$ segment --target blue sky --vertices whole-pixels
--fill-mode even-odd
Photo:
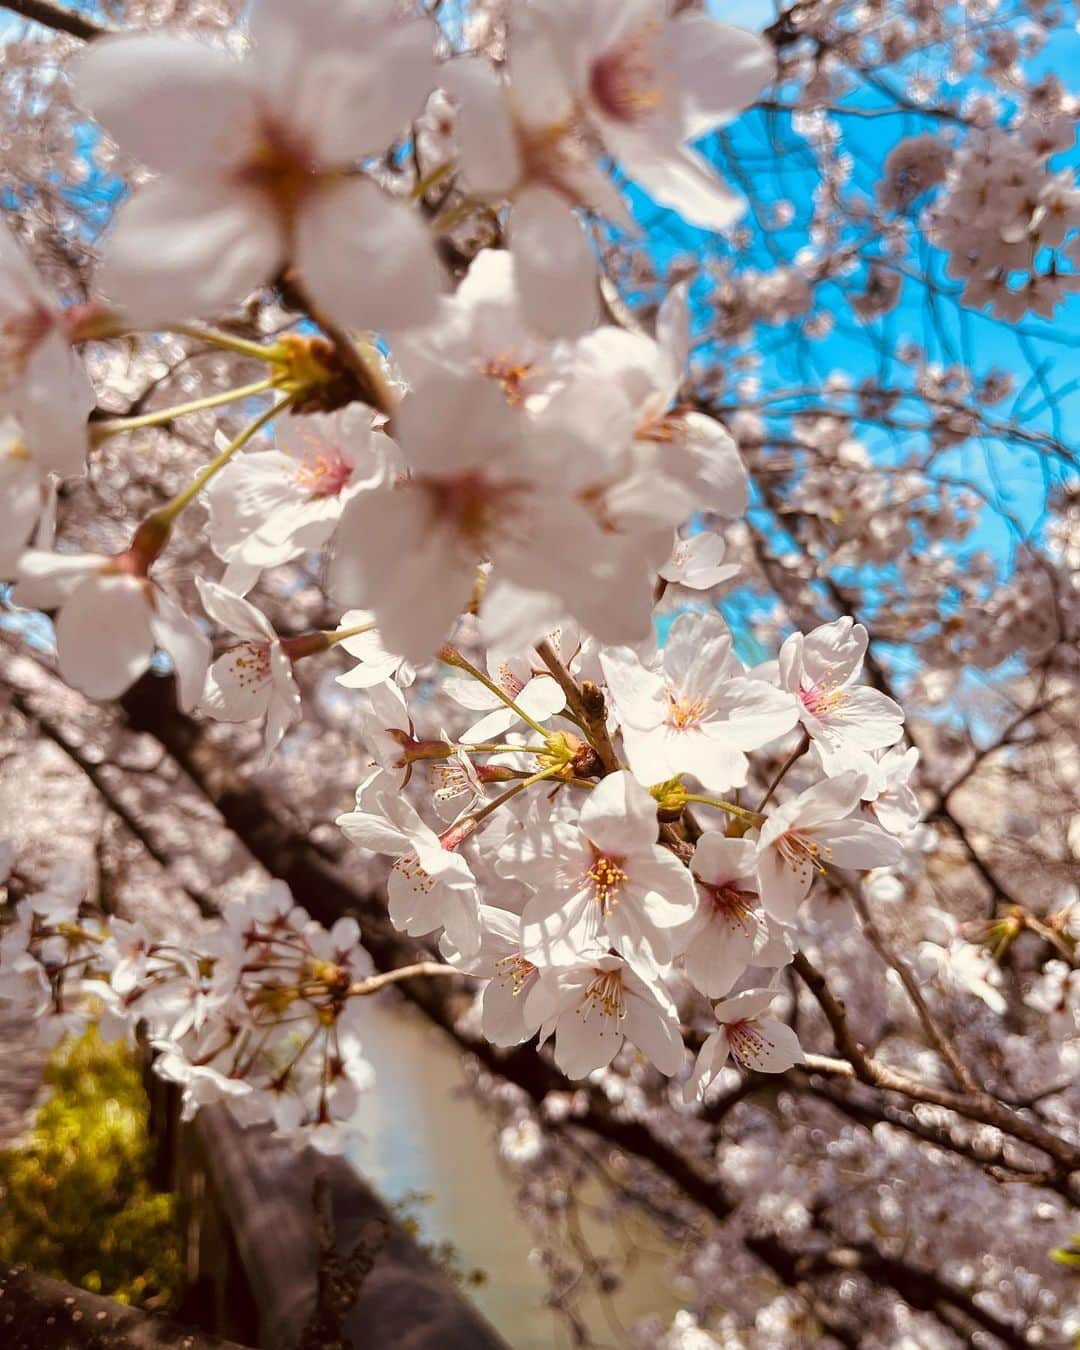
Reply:
[[[930,284],[907,278],[894,313],[865,327],[851,314],[837,285],[822,287],[821,300],[832,305],[838,325],[825,341],[798,343],[799,325],[759,328],[755,348],[762,358],[759,376],[765,390],[819,382],[836,370],[857,379],[887,371],[890,382],[904,378],[895,363],[877,351],[868,335],[893,352],[906,339],[918,340],[943,366],[960,360],[983,376],[994,368],[1011,373],[1021,394],[1012,413],[1028,427],[1064,438],[1080,419],[1080,295],[1072,296],[1050,323],[1031,317],[1014,330],[955,302],[956,285],[945,276],[943,254],[926,243],[919,262]],[[1025,531],[1039,531],[1049,479],[1058,480],[1064,471],[1039,454],[986,437],[954,448],[935,459],[938,474],[964,479],[995,497]],[[800,159],[800,138],[791,131],[790,118],[753,112],[733,126],[723,145],[715,141],[707,149],[732,181],[745,171],[765,206],[782,199],[807,203],[815,179]],[[836,120],[853,163],[853,182],[871,194],[887,153],[902,137],[941,129],[941,121],[931,116],[906,114],[886,117],[839,116]],[[752,233],[751,247],[737,259],[735,268],[771,266],[777,253],[786,260],[809,241],[797,218],[789,230],[777,232],[760,228],[751,212],[745,220]],[[1027,68],[1035,79],[1052,71],[1068,86],[1080,84],[1080,33],[1063,25]],[[703,257],[726,248],[715,239],[665,219],[655,233],[658,257],[689,249]],[[1015,530],[999,516],[987,511],[966,546],[990,549],[1005,566],[1015,544]],[[776,12],[769,3],[710,0],[709,9],[718,17],[747,26],[763,26]],[[890,463],[926,449],[913,438],[900,439],[865,429],[863,437],[875,456]],[[885,107],[888,99],[861,88],[839,100],[840,107]],[[785,153],[761,159],[769,134],[779,139]],[[1076,147],[1053,163],[1055,168],[1080,165]],[[969,80],[949,89],[961,98],[975,83]],[[1058,405],[1049,407],[1048,389]],[[1009,401],[998,410],[1004,420]],[[738,164],[743,155],[752,170]],[[847,279],[856,284],[864,272]]]

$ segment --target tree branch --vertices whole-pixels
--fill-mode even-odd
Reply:
[[[48,29],[66,34],[85,41],[89,41],[112,34],[113,30],[90,20],[78,13],[55,4],[50,0],[0,0],[0,6]]]
[[[982,1091],[971,1093],[953,1091],[916,1080],[869,1056],[851,1031],[843,1003],[831,991],[824,976],[809,960],[802,951],[793,958],[794,968],[814,996],[831,1027],[837,1048],[851,1063],[855,1076],[868,1085],[903,1094],[913,1100],[941,1106],[969,1119],[994,1126],[1009,1135],[1044,1152],[1057,1163],[1059,1173],[1067,1176],[1080,1170],[1080,1148],[1007,1107],[990,1094]]]

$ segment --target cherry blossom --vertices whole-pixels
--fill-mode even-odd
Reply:
[[[751,840],[727,837],[719,831],[709,830],[698,839],[691,867],[698,898],[697,910],[680,944],[684,947],[682,963],[687,976],[702,993],[711,998],[723,996],[753,961],[768,936],[760,905],[757,875],[757,848]]]
[[[440,945],[446,958],[467,973],[486,979],[482,994],[482,1033],[494,1045],[513,1046],[530,1039],[537,1031],[525,1015],[527,998],[540,975],[540,969],[522,954],[521,921],[518,914],[488,905],[480,905],[481,944],[477,953],[467,958],[462,956],[444,935]]]
[[[215,553],[233,569],[243,567],[245,580],[253,584],[261,569],[281,564],[328,543],[348,502],[359,493],[380,483],[394,471],[400,457],[391,439],[373,427],[370,410],[357,404],[334,413],[285,418],[277,425],[277,449],[237,454],[209,484],[204,497],[209,514],[209,537]]]
[[[41,281],[7,227],[0,222],[0,414],[17,418],[28,452],[39,467],[66,476],[82,474],[88,446],[87,419],[97,400],[80,359],[72,351],[69,335],[71,328],[55,297]]]
[[[756,750],[790,730],[798,718],[792,696],[748,675],[734,653],[727,625],[717,616],[690,613],[677,618],[663,645],[644,666],[631,650],[605,650],[600,659],[613,697],[631,769],[644,781],[655,785],[682,773],[693,775],[708,789],[722,792],[747,782],[747,751]]]
[[[444,81],[458,100],[454,131],[463,178],[476,196],[510,200],[509,240],[522,312],[530,327],[549,338],[577,337],[596,321],[597,262],[572,207],[586,205],[625,225],[630,219],[621,195],[596,161],[595,150],[581,137],[572,94],[557,67],[547,36],[531,23],[528,10],[520,4],[515,11],[516,30],[506,73],[499,74],[485,62],[468,58],[452,62]]]
[[[393,780],[403,787],[411,775],[412,763],[409,752],[413,740],[413,726],[407,702],[399,687],[388,680],[365,688],[356,701],[357,729],[361,742],[367,749],[374,764],[381,768],[387,781]]]
[[[255,606],[219,585],[199,577],[196,582],[203,607],[209,616],[241,640],[218,657],[209,668],[200,707],[212,718],[229,722],[265,719],[265,752],[268,757],[274,752],[290,726],[300,718],[300,694],[293,676],[291,661],[272,626]]]
[[[449,844],[444,844],[393,784],[378,772],[358,787],[356,809],[338,816],[337,824],[354,844],[395,858],[388,885],[389,912],[395,926],[416,936],[442,928],[460,952],[467,956],[477,952],[481,939],[478,896],[475,879],[466,859]]]
[[[965,939],[956,918],[944,910],[930,913],[930,935],[917,946],[918,962],[927,977],[935,977],[943,983],[980,999],[991,1011],[1000,1016],[1007,1010],[1008,1005],[1001,991],[1002,974],[989,949]]]
[[[741,214],[742,202],[720,182],[705,161],[687,145],[730,120],[757,95],[774,74],[774,59],[767,43],[756,35],[686,11],[669,20],[663,0],[596,0],[590,4],[582,0],[536,0],[530,8],[553,51],[589,129],[598,136],[605,150],[657,201],[678,211],[690,223],[709,229],[723,229]],[[714,78],[717,68],[726,72],[722,82]]]
[[[239,304],[255,287],[270,281],[287,262],[295,265],[316,302],[342,322],[363,327],[403,327],[432,317],[440,285],[436,259],[419,215],[353,171],[358,159],[382,152],[419,108],[435,81],[431,27],[423,21],[399,22],[391,0],[378,0],[361,11],[342,0],[321,2],[317,19],[277,0],[260,0],[251,17],[251,50],[239,61],[211,46],[165,35],[127,35],[96,43],[76,63],[75,97],[125,149],[162,176],[141,186],[121,209],[108,241],[100,285],[136,322],[162,323]]]
[[[394,357],[415,397],[425,398],[427,381],[440,381],[449,367],[462,375],[481,374],[501,388],[508,404],[524,414],[542,409],[567,377],[573,356],[572,345],[553,343],[534,327],[525,311],[519,289],[515,257],[509,250],[486,248],[478,251],[453,296],[442,297],[435,322],[405,333],[394,343]]]
[[[425,403],[407,398],[396,417],[396,434],[414,470],[407,480],[360,494],[345,511],[334,555],[331,585],[340,602],[371,609],[386,644],[414,662],[431,658],[471,599],[482,560],[492,561],[496,588],[502,580],[554,599],[597,632],[617,640],[643,636],[647,626],[648,593],[618,585],[619,553],[581,504],[559,487],[564,465],[578,447],[539,428],[527,438],[500,388],[481,376],[454,379],[447,375],[437,388],[430,386]],[[523,646],[537,637],[523,623]]]
[[[566,701],[565,694],[547,670],[540,665],[539,658],[488,649],[487,669],[492,682],[525,713],[536,721],[544,721],[563,710]],[[483,742],[493,740],[515,727],[520,729],[521,719],[505,700],[473,679],[450,677],[444,683],[445,691],[467,710],[487,713],[461,734],[465,742]],[[571,647],[575,646],[571,630],[567,633]]]
[[[1028,1007],[1046,1014],[1052,1034],[1065,1041],[1075,1037],[1080,1026],[1080,972],[1062,960],[1051,960],[1045,965],[1039,978],[1025,994],[1024,1001]]]
[[[869,638],[864,626],[844,617],[804,635],[797,632],[784,641],[779,657],[779,684],[794,694],[799,701],[799,720],[816,745],[827,772],[835,774],[862,767],[850,752],[879,750],[895,743],[903,733],[903,709],[880,691],[854,683],[861,671]]]
[[[369,1122],[366,997],[404,978],[421,1011],[486,1053],[470,1078],[535,1222],[565,1229],[585,1175],[599,1164],[625,1207],[674,1180],[663,1214],[686,1307],[624,1327],[639,1345],[935,1340],[934,1309],[904,1306],[932,1269],[956,1328],[1055,1341],[1071,1326],[1048,1262],[1072,1165],[1080,920],[1062,884],[1080,844],[1061,748],[1071,727],[1080,513],[1070,481],[1068,335],[1046,324],[1079,285],[1074,97],[1053,66],[1062,20],[1052,5],[956,15],[931,6],[789,6],[758,36],[717,24],[707,4],[665,0],[477,0],[424,13],[394,0],[254,1],[202,0],[169,16],[128,5],[129,37],[104,36],[79,53],[38,24],[4,46],[5,190],[22,242],[0,235],[0,577],[19,578],[5,646],[21,646],[1,759],[49,734],[48,703],[60,699],[68,767],[44,778],[79,809],[79,865],[56,865],[53,837],[23,819],[19,768],[5,770],[18,858],[1,842],[0,1000],[48,1041],[98,1020],[107,1035],[146,1035],[189,1113],[218,1101],[240,1122],[334,1153]],[[291,876],[343,806],[334,765],[362,783],[338,824],[352,849],[336,885],[364,918],[317,924],[278,879],[253,894],[224,862],[242,842],[270,871]],[[555,1250],[548,1231],[535,1241],[560,1311],[620,1280],[613,1258]],[[177,681],[145,679],[129,707],[97,713],[54,681],[45,633],[53,619],[60,676],[100,698],[171,662]],[[222,911],[202,923],[153,912],[179,882]],[[245,807],[211,821],[194,797],[214,790],[222,757]],[[243,786],[302,713],[280,774]],[[138,832],[98,829],[141,784]],[[145,814],[157,882],[148,890],[138,858]],[[381,904],[404,943],[375,942]],[[974,1243],[958,1214],[987,1217]],[[118,308],[82,303],[99,285]],[[94,845],[103,886],[82,865]]]
[[[617,956],[598,953],[593,958],[568,967],[544,969],[526,998],[525,1015],[528,1024],[553,1028],[555,1062],[570,1078],[581,1078],[609,1064],[627,1038],[663,1073],[671,1075],[680,1069],[685,1055],[676,1008],[662,985]]]
[[[403,658],[386,650],[375,626],[374,617],[370,611],[347,610],[342,616],[337,633],[349,632],[351,636],[340,638],[340,647],[357,661],[357,665],[335,677],[337,682],[347,688],[367,689],[393,679],[405,687],[412,685],[416,677],[415,668]],[[357,633],[353,630],[366,627],[367,631]]]
[[[712,1081],[731,1057],[749,1072],[782,1072],[803,1061],[804,1053],[795,1032],[786,1024],[767,1014],[777,996],[774,989],[751,989],[716,1004],[712,1010],[719,1028],[709,1035],[698,1054],[694,1070],[685,1087],[686,1101],[702,1101]]]
[[[868,782],[863,799],[873,817],[890,833],[903,836],[916,827],[922,814],[919,802],[909,782],[919,762],[919,750],[913,747],[894,746],[859,760],[860,770],[866,771]]]
[[[666,480],[669,492],[682,489],[674,524],[705,508],[724,516],[741,516],[748,502],[747,475],[734,440],[718,421],[678,402],[690,353],[690,323],[687,286],[680,285],[667,294],[657,316],[656,339],[608,326],[597,328],[574,344],[574,368],[577,379],[594,388],[601,381],[613,383],[624,395],[632,412],[638,476],[648,471]]]
[[[61,673],[70,684],[95,699],[118,698],[149,666],[156,647],[166,652],[175,667],[180,707],[190,709],[198,702],[209,662],[210,644],[204,633],[142,569],[136,556],[130,553],[111,557],[89,554],[58,554],[30,550],[20,559],[18,584],[13,594],[16,603],[35,608],[60,610],[55,620],[57,651]],[[103,631],[110,635],[107,646],[100,641]]]
[[[656,802],[627,771],[609,774],[591,792],[580,813],[577,828],[557,822],[537,840],[530,855],[527,841],[520,846],[515,870],[536,892],[522,913],[522,949],[529,960],[544,965],[569,963],[603,939],[640,967],[671,959],[673,930],[685,925],[694,910],[694,894],[690,874],[679,860],[656,844]]]
[[[792,923],[816,876],[827,875],[830,867],[867,869],[899,862],[903,851],[899,843],[876,824],[853,814],[861,799],[866,779],[849,771],[837,777],[817,783],[771,812],[761,829],[758,844],[758,870],[762,905],[768,914],[784,923]]]
[[[726,546],[722,535],[706,531],[699,531],[686,538],[676,538],[669,560],[660,567],[659,575],[663,580],[695,591],[712,589],[735,576],[739,570],[738,564],[723,563]]]

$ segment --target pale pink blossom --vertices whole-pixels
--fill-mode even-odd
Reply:
[[[535,721],[542,723],[564,709],[566,701],[565,693],[542,664],[538,656],[489,649],[486,661],[488,675],[504,694]],[[465,743],[481,743],[495,740],[514,728],[521,729],[521,719],[504,700],[471,677],[449,677],[443,683],[444,690],[465,709],[486,714],[460,734]]]
[[[219,585],[198,576],[196,583],[206,614],[242,641],[224,651],[209,668],[200,708],[215,720],[238,722],[264,719],[264,751],[268,758],[275,751],[289,728],[301,717],[300,693],[292,672],[292,663],[272,625],[254,605]]]
[[[727,430],[716,420],[679,402],[691,349],[688,287],[684,283],[670,290],[657,315],[656,339],[610,326],[597,328],[573,345],[574,373],[585,389],[610,383],[624,395],[632,417],[637,475],[660,479],[677,504],[672,523],[680,523],[697,511],[709,510],[730,518],[744,514],[748,500],[748,478],[736,445]],[[646,479],[646,503],[657,488]],[[619,495],[625,499],[628,491],[625,485]]]
[[[504,582],[552,600],[600,634],[626,634],[610,640],[634,640],[647,632],[649,596],[643,587],[627,587],[620,574],[618,549],[564,485],[566,463],[588,448],[538,427],[528,435],[498,386],[480,375],[464,378],[448,373],[438,384],[430,383],[424,400],[407,398],[397,413],[395,430],[413,470],[408,479],[361,494],[347,507],[335,545],[330,584],[339,601],[372,610],[386,645],[416,663],[432,657],[472,598],[482,561],[492,563],[491,592]],[[518,631],[507,634],[506,646],[526,646],[538,638],[523,612]]]
[[[627,1038],[664,1074],[673,1075],[681,1068],[685,1054],[676,1008],[662,984],[649,978],[617,956],[599,953],[570,967],[544,969],[526,999],[525,1016],[528,1026],[554,1031],[556,1064],[570,1078],[579,1079],[609,1064]]]
[[[340,632],[370,625],[367,630],[339,640],[339,647],[359,663],[336,677],[337,682],[347,688],[367,689],[393,679],[402,687],[411,687],[416,677],[416,668],[402,657],[388,651],[383,644],[370,611],[350,610],[344,613],[336,631]]]
[[[861,753],[883,749],[899,740],[903,731],[903,709],[881,691],[855,683],[861,672],[869,638],[864,626],[845,616],[804,635],[796,632],[786,639],[779,653],[779,683],[796,696],[802,727],[815,744],[826,772],[832,775],[862,768]]]
[[[726,548],[723,536],[707,531],[699,531],[686,538],[676,537],[669,560],[659,569],[659,576],[666,581],[695,591],[712,589],[736,575],[740,570],[738,564],[724,563]]]
[[[439,268],[420,213],[385,194],[354,167],[362,157],[381,154],[420,109],[435,80],[432,25],[423,20],[399,20],[394,0],[372,0],[360,9],[345,0],[320,0],[315,10],[274,0],[258,0],[251,17],[251,47],[242,61],[206,44],[158,33],[110,38],[95,43],[76,63],[75,97],[127,151],[161,176],[140,186],[120,209],[107,242],[100,283],[104,292],[140,323],[162,323],[237,305],[255,288],[271,281],[286,263],[294,264],[316,303],[343,323],[366,328],[400,328],[432,317],[440,285]]]
[[[683,929],[693,913],[696,899],[690,873],[672,853],[657,844],[656,802],[626,770],[607,775],[587,796],[576,827],[558,822],[536,839],[530,854],[526,841],[518,845],[515,873],[536,890],[526,905],[522,915],[522,950],[529,959],[540,965],[571,963],[594,946],[613,947],[637,964],[654,965],[668,961],[673,954],[673,930]]]
[[[719,1027],[706,1040],[699,1052],[694,1070],[685,1087],[686,1101],[702,1101],[710,1084],[731,1057],[747,1072],[781,1073],[802,1062],[805,1054],[793,1029],[768,1013],[777,995],[774,989],[756,989],[745,991],[715,1005],[713,1012]]]
[[[765,943],[767,932],[758,894],[756,845],[748,839],[728,838],[718,830],[708,830],[698,839],[690,868],[697,892],[697,910],[681,940],[683,969],[695,987],[711,999],[724,995],[754,960],[756,951]]]
[[[870,869],[899,862],[904,852],[899,842],[876,824],[855,814],[866,783],[864,776],[851,772],[814,784],[798,796],[771,811],[761,829],[758,844],[758,872],[762,905],[768,914],[783,923],[792,923],[816,876],[826,874],[830,868]]]
[[[644,783],[657,784],[682,773],[695,776],[708,790],[720,792],[746,784],[748,766],[747,751],[756,750],[789,731],[798,719],[793,697],[762,680],[750,678],[734,653],[731,636],[724,621],[714,614],[686,613],[675,620],[661,649],[644,665],[630,649],[607,650],[600,656],[631,768]]]
[[[728,190],[709,165],[689,144],[734,118],[772,79],[776,64],[768,41],[757,35],[687,10],[670,19],[665,0],[535,0],[527,12],[535,17],[535,33],[547,39],[588,129],[626,173],[658,202],[679,212],[690,223],[713,231],[730,225],[744,209],[741,199]]]
[[[26,448],[38,467],[67,477],[83,473],[87,449],[87,418],[97,402],[82,362],[71,349],[66,320],[56,298],[41,281],[7,227],[0,222],[0,415],[13,416],[19,423]]]
[[[537,1029],[527,1019],[525,1013],[527,999],[540,974],[539,968],[522,954],[521,919],[516,913],[486,905],[480,905],[481,947],[473,956],[463,957],[445,936],[440,944],[445,960],[460,967],[463,972],[486,980],[482,995],[482,1029],[484,1037],[496,1046],[514,1046],[530,1039]]]
[[[325,545],[336,528],[346,505],[359,493],[385,480],[397,469],[400,459],[397,448],[385,433],[373,427],[370,409],[357,403],[334,413],[279,418],[276,427],[276,448],[237,455],[208,483],[204,498],[209,514],[209,537],[216,555],[231,566],[249,569],[244,579],[253,582],[263,568],[279,565]]]
[[[466,859],[451,846],[445,845],[400,792],[395,783],[379,773],[358,787],[356,809],[337,817],[337,824],[353,844],[395,858],[388,884],[389,913],[394,926],[417,937],[442,927],[463,956],[475,953],[480,943],[479,897],[474,876]]]
[[[166,651],[176,672],[180,707],[189,711],[201,696],[210,654],[209,639],[160,586],[132,565],[131,555],[62,554],[31,550],[20,561],[13,599],[22,606],[59,611],[55,620],[57,652],[61,674],[68,683],[94,699],[117,698],[148,669],[156,647]]]

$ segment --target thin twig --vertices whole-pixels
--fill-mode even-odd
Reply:
[[[536,647],[543,662],[566,696],[568,705],[584,728],[605,772],[610,773],[618,770],[619,762],[606,727],[606,712],[602,691],[587,682],[580,688],[546,638]]]
[[[0,6],[53,31],[60,32],[87,41],[110,35],[114,30],[98,24],[73,11],[52,3],[48,0],[0,0]]]
[[[883,960],[898,976],[917,1013],[929,1040],[947,1065],[958,1085],[969,1093],[979,1093],[981,1088],[971,1071],[964,1063],[951,1040],[938,1023],[925,998],[917,980],[909,965],[893,951],[876,924],[857,886],[852,886],[848,891],[860,917],[864,934]]]

